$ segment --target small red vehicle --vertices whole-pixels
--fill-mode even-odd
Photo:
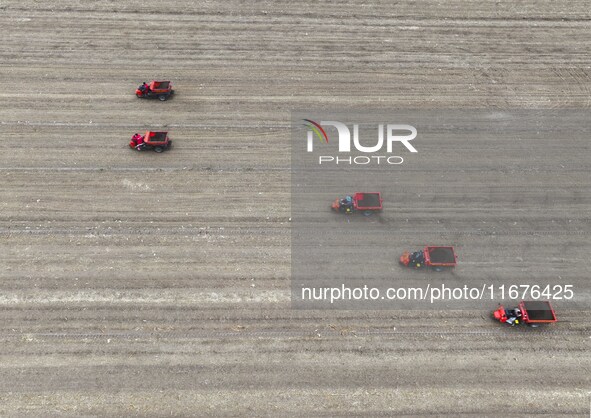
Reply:
[[[405,266],[415,268],[430,267],[437,271],[441,271],[446,268],[451,268],[456,266],[457,262],[457,258],[453,246],[427,246],[422,250],[416,251],[411,253],[406,251],[400,256],[400,263]]]
[[[130,147],[139,151],[152,150],[158,153],[160,153],[171,148],[172,144],[172,140],[169,139],[167,132],[163,132],[147,131],[144,135],[137,133],[133,135],[129,144]]]
[[[332,210],[339,212],[349,214],[356,212],[362,212],[364,215],[368,216],[374,213],[382,210],[382,204],[383,200],[379,192],[357,192],[352,196],[348,195],[344,198],[341,199],[337,198],[332,204]]]
[[[516,308],[510,309],[505,309],[503,305],[500,305],[498,309],[493,312],[493,317],[501,323],[506,323],[512,326],[523,324],[533,327],[537,327],[543,324],[558,322],[557,321],[556,315],[549,301],[521,301]]]
[[[174,90],[172,88],[172,83],[169,81],[152,81],[149,83],[143,82],[136,90],[136,96],[139,98],[157,98],[161,101],[165,101],[174,94]]]

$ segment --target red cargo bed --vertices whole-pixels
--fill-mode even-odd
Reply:
[[[534,324],[539,323],[549,323],[558,322],[554,311],[549,301],[521,301],[518,306],[522,313],[524,322],[529,324],[532,323]]]
[[[360,210],[382,210],[382,203],[381,194],[378,192],[365,192],[363,193],[355,193],[353,197],[353,202],[355,209]]]
[[[457,258],[455,254],[453,246],[428,246],[424,248],[425,265],[429,266],[444,267],[454,267],[457,263]]]

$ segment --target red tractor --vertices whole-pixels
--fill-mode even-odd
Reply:
[[[337,198],[332,204],[332,210],[342,213],[349,214],[356,212],[360,212],[367,216],[382,210],[382,203],[383,201],[379,192],[366,192],[362,193],[358,192],[352,196],[348,195],[344,198],[341,199]]]
[[[426,267],[430,267],[437,271],[441,271],[446,268],[451,268],[456,266],[457,262],[457,257],[452,246],[426,246],[423,250],[419,250],[411,253],[406,251],[402,254],[399,261],[403,265],[407,267],[411,267],[416,269]]]
[[[516,308],[510,309],[505,309],[503,305],[499,305],[499,308],[493,312],[493,317],[500,322],[508,324],[512,326],[523,324],[529,325],[531,327],[537,327],[543,324],[558,322],[554,311],[549,301],[521,301]]]
[[[169,81],[152,81],[149,83],[143,82],[136,90],[136,96],[139,98],[157,98],[161,101],[165,101],[174,94],[174,90],[172,88],[172,83]]]
[[[169,139],[167,132],[163,132],[147,131],[144,136],[138,133],[133,135],[129,144],[130,148],[135,149],[138,151],[154,150],[155,152],[160,153],[171,148],[172,144],[172,140]]]

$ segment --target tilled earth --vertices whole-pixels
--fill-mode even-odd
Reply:
[[[496,303],[486,303],[482,310],[410,311],[310,311],[290,309],[290,110],[313,108],[364,109],[447,109],[588,108],[591,103],[591,13],[587,2],[402,2],[227,2],[155,1],[40,2],[6,0],[0,4],[1,141],[0,226],[0,416],[159,416],[163,415],[296,416],[464,415],[468,416],[589,415],[591,383],[591,314],[588,285],[591,224],[590,149],[588,142],[468,142],[462,152],[431,152],[429,162],[401,168],[400,195],[387,197],[381,226],[391,233],[391,249],[383,252],[395,264],[399,249],[423,245],[427,239],[447,239],[453,229],[461,258],[454,277],[493,281],[498,274],[520,281],[542,276],[559,284],[573,283],[583,303],[557,303],[560,322],[545,329],[507,329],[489,319]],[[166,128],[175,142],[172,151],[161,154],[133,152],[126,146],[131,134],[150,128]],[[167,102],[137,100],[132,92],[140,82],[155,78],[172,79],[177,95]],[[323,205],[336,197],[318,190],[319,204],[311,209],[317,222],[341,223]],[[426,169],[446,175],[447,181],[429,182]]]

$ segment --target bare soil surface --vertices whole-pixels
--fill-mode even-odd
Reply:
[[[290,309],[290,110],[312,108],[367,109],[588,108],[591,103],[591,14],[588,1],[463,2],[269,2],[116,1],[78,2],[4,0],[0,5],[1,144],[0,176],[0,416],[512,416],[589,416],[591,383],[591,307],[559,304],[559,323],[542,330],[504,328],[490,319],[494,304],[475,311],[307,311]],[[401,251],[418,249],[431,238],[457,234],[460,259],[454,277],[493,281],[498,274],[518,281],[541,276],[588,291],[591,224],[590,144],[582,141],[562,146],[551,141],[514,143],[500,139],[497,146],[467,141],[462,151],[431,149],[429,164],[408,166],[408,181],[397,185],[398,196],[385,196],[381,228],[392,231],[391,246],[383,254],[395,264]],[[151,128],[169,130],[175,146],[163,154],[133,152],[126,146],[132,134]],[[167,102],[136,99],[133,89],[149,79],[171,79],[177,94]],[[311,208],[318,222],[343,222],[327,209],[333,197],[318,191],[318,207]],[[446,176],[445,181],[433,181],[432,174]]]

